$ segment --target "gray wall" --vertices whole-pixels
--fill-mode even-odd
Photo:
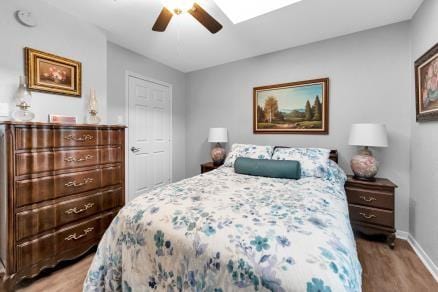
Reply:
[[[139,74],[146,77],[169,83],[173,85],[173,101],[172,105],[173,123],[173,181],[177,181],[186,177],[186,147],[186,105],[186,78],[184,73],[147,58],[114,44],[109,42],[107,46],[108,69],[107,73],[108,83],[107,89],[108,93],[108,119],[109,123],[118,123],[118,116],[121,116],[124,122],[128,122],[125,116],[125,105],[126,87],[125,80],[127,71]]]
[[[49,52],[82,62],[83,74],[83,87],[82,98],[78,98],[42,93],[33,93],[32,109],[36,114],[36,121],[46,121],[49,113],[56,114],[75,115],[81,123],[85,121],[85,117],[90,88],[95,88],[100,101],[99,110],[105,122],[106,114],[106,37],[99,29],[53,7],[42,1],[36,0],[0,0],[0,34],[1,38],[0,53],[0,102],[9,102],[11,110],[15,109],[13,98],[19,82],[19,76],[24,74],[24,63],[23,48],[27,46],[36,49]],[[24,27],[15,20],[14,14],[17,9],[26,9],[33,11],[38,21],[38,26],[33,28]]]
[[[199,173],[199,163],[210,160],[209,153],[210,146],[207,142],[208,128],[213,127],[225,127],[229,129],[229,145],[235,142],[276,145],[313,146],[325,147],[339,150],[341,167],[350,172],[349,160],[357,149],[347,145],[349,128],[352,123],[365,122],[377,122],[386,124],[389,132],[390,147],[385,149],[375,149],[375,153],[382,164],[379,175],[393,180],[398,186],[396,204],[396,228],[405,231],[409,231],[409,147],[411,106],[412,100],[411,91],[409,23],[405,22],[338,38],[244,60],[194,72],[188,74],[187,119],[187,177]],[[252,127],[252,87],[257,86],[310,79],[329,76],[330,80],[330,135],[254,135]]]
[[[411,198],[410,231],[413,236],[430,257],[436,266],[438,266],[438,154],[437,148],[438,142],[438,122],[432,122],[416,123],[414,118],[415,114],[415,106],[414,102],[415,90],[413,87],[411,96],[412,116],[411,159]],[[434,45],[438,42],[438,1],[434,0],[425,0],[417,12],[412,21],[411,31],[412,35],[412,63]],[[411,84],[414,84],[414,71],[411,66],[412,80]]]

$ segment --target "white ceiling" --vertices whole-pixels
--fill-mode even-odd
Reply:
[[[410,19],[423,0],[305,0],[275,11],[241,23],[233,24],[216,5],[213,0],[202,0],[196,1],[225,27],[215,35],[209,32],[187,13],[173,18],[166,31],[161,33],[150,30],[162,8],[161,0],[44,0],[52,5],[98,26],[105,30],[110,41],[184,72],[188,72],[309,43]]]

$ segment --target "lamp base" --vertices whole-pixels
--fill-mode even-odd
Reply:
[[[219,166],[223,164],[225,160],[225,149],[218,143],[212,148],[211,152],[211,156],[213,163],[215,166]]]
[[[372,154],[368,147],[363,148],[358,154],[352,157],[351,162],[351,168],[354,174],[354,178],[359,180],[366,181],[375,181],[375,175],[377,174],[379,167],[379,163]]]
[[[26,122],[30,122],[31,121],[35,118],[35,114],[27,109],[21,109],[17,110],[14,110],[16,111],[12,112],[11,116],[14,121]]]

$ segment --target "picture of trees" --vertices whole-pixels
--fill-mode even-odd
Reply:
[[[316,80],[254,88],[254,101],[256,105],[254,124],[254,131],[262,133],[278,132],[293,133],[327,133],[327,118],[328,87],[328,79]]]

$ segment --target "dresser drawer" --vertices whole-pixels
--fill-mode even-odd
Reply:
[[[17,207],[23,206],[29,204],[40,202],[51,199],[53,199],[72,194],[80,193],[99,188],[101,184],[101,169],[79,172],[71,174],[65,174],[34,179],[16,181],[16,203]]]
[[[392,210],[394,209],[394,195],[392,194],[379,191],[370,190],[353,188],[354,187],[346,187],[346,191],[348,199],[348,202],[352,204],[361,205]]]
[[[16,154],[16,166],[17,175],[33,174],[42,172],[73,168],[90,166],[99,164],[99,153],[98,149],[88,149],[84,150],[75,150],[63,151],[47,152],[25,153]]]
[[[21,240],[27,237],[32,236],[51,229],[63,226],[64,225],[96,214],[100,212],[112,209],[118,207],[122,207],[123,201],[123,193],[121,188],[109,190],[103,192],[98,192],[74,199],[69,200],[29,211],[20,212],[16,215],[17,233],[17,240]]]
[[[90,219],[74,225],[59,230],[55,232],[21,244],[17,245],[16,251],[17,255],[17,268],[20,269],[33,265],[55,255],[61,255],[61,254],[87,244],[92,245],[99,239],[109,225],[115,214],[115,212],[111,212]]]
[[[376,224],[393,228],[394,226],[394,212],[392,211],[385,210],[368,207],[359,206],[350,204],[349,209],[350,217],[352,221],[366,222],[367,223]]]
[[[22,175],[39,173],[49,171],[53,171],[65,169],[72,169],[76,168],[96,165],[100,163],[106,164],[107,163],[111,163],[120,162],[122,158],[121,147],[107,147],[109,148],[97,149],[83,149],[48,152],[20,153],[16,155],[16,169],[17,175]]]
[[[16,150],[35,149],[59,147],[94,146],[95,145],[122,145],[124,137],[124,129],[103,129],[99,130],[95,129],[70,129],[72,128],[58,129],[54,130],[49,128],[17,128],[15,131],[16,140],[15,141]]]

